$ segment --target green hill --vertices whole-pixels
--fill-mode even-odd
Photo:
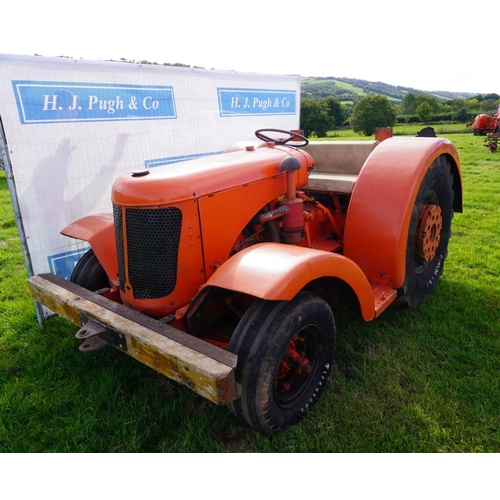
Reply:
[[[477,94],[459,92],[437,91],[429,92],[408,87],[396,86],[391,85],[381,82],[373,82],[361,79],[328,77],[301,77],[301,97],[306,98],[318,98],[332,96],[336,97],[340,102],[354,102],[360,97],[369,94],[379,94],[387,96],[394,104],[399,104],[404,95],[408,93],[433,95],[440,100],[461,99],[465,99]]]

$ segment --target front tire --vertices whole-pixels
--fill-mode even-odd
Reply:
[[[399,290],[400,296],[397,300],[396,305],[407,305],[413,308],[418,307],[426,298],[432,294],[443,272],[444,262],[447,255],[449,240],[451,236],[451,223],[453,216],[453,179],[450,163],[444,156],[440,156],[433,162],[421,183],[413,209],[410,224],[406,252],[406,270],[404,286]]]
[[[236,378],[242,387],[241,397],[230,405],[230,410],[246,424],[263,433],[270,434],[297,422],[316,402],[324,389],[333,362],[335,343],[335,325],[332,311],[325,301],[308,292],[301,292],[291,301],[275,301],[257,300],[245,313],[234,332],[229,345],[228,350],[238,355]]]
[[[70,280],[71,282],[81,286],[91,291],[95,291],[109,287],[109,281],[104,269],[100,263],[92,249],[89,249],[80,259],[73,270]]]

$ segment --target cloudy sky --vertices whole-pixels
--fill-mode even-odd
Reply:
[[[37,3],[15,1],[5,2],[1,10],[0,53],[29,55],[60,56],[97,60],[113,59],[144,60],[161,63],[180,63],[207,68],[245,72],[357,78],[431,91],[441,90],[483,93],[500,92],[500,63],[495,55],[497,51],[500,2],[474,5],[453,0],[386,0],[382,1],[348,0],[303,2],[259,0],[212,0],[192,2],[177,0],[174,7],[168,2],[145,0],[134,2],[107,0],[79,2],[45,0]]]

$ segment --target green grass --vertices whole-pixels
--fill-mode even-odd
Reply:
[[[436,124],[431,123],[423,125],[422,124],[400,125],[393,128],[393,136],[416,136],[418,131],[427,126],[433,127],[437,135],[441,137],[451,134],[454,139],[456,134],[462,134],[471,135],[471,129],[466,126],[466,124],[456,123],[438,123]],[[373,140],[375,135],[365,136],[360,134],[356,134],[350,129],[338,129],[327,132],[326,137],[319,138],[315,137],[312,140]],[[475,143],[476,145],[481,143],[481,138],[475,138]]]
[[[74,326],[59,317],[50,319],[40,331],[26,283],[26,272],[4,172],[0,178],[0,452],[412,452],[500,452],[500,153],[492,154],[483,146],[483,138],[449,130],[446,136],[456,144],[462,162],[464,185],[464,213],[455,215],[451,242],[443,277],[434,295],[417,310],[389,310],[369,324],[349,312],[337,316],[338,338],[336,366],[321,400],[302,422],[269,438],[240,425],[226,409],[212,405],[186,388],[172,382],[130,358],[109,348],[84,355],[78,351]],[[415,130],[395,128],[395,134],[404,131],[414,136]],[[358,138],[344,130],[341,138]]]

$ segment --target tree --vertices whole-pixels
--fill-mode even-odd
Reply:
[[[341,126],[344,120],[344,114],[342,106],[340,102],[336,97],[330,96],[325,99],[327,105],[329,110],[329,114],[331,121],[331,127],[335,128],[336,127]]]
[[[408,92],[410,93],[405,94],[401,101],[400,110],[401,108],[401,114],[410,115],[415,114],[417,105],[416,97],[414,93]]]
[[[437,112],[439,107],[439,103],[438,99],[434,96],[426,94],[421,94],[416,96],[417,107],[417,109],[420,104],[426,103],[430,106],[431,112]]]
[[[500,98],[496,99],[484,99],[482,103],[482,112],[485,113],[492,115],[497,112],[498,105],[500,104]]]
[[[417,106],[416,111],[418,118],[421,122],[424,122],[428,120],[431,115],[432,111],[432,109],[431,105],[427,102],[423,102]]]
[[[307,137],[314,134],[319,137],[326,136],[327,130],[331,127],[332,121],[329,108],[326,99],[309,99],[301,99],[301,104],[300,127],[303,131],[305,136]]]
[[[358,101],[355,106],[351,115],[350,122],[354,132],[362,133],[365,135],[372,135],[377,127],[393,127],[396,121],[396,110],[387,97],[378,94],[366,95]]]
[[[464,122],[468,119],[470,114],[467,109],[464,103],[460,106],[456,107],[453,115],[453,119],[460,122]]]

